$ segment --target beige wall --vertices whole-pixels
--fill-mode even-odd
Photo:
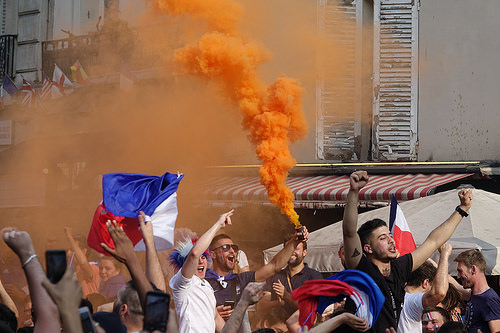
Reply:
[[[421,0],[419,39],[419,88],[418,133],[419,144],[418,157],[420,161],[475,160],[500,160],[500,132],[498,128],[500,124],[500,65],[500,40],[497,36],[500,29],[500,21],[497,16],[500,11],[500,1],[494,0],[471,1],[467,0]]]

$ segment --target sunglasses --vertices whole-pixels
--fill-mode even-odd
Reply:
[[[224,244],[212,250],[213,251],[218,250],[216,249],[222,248],[223,251],[227,252],[231,247],[236,253],[239,249],[238,245],[232,244]]]

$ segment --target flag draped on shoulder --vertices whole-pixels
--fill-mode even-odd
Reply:
[[[89,80],[88,76],[81,65],[78,59],[71,67],[72,76],[73,82],[74,82],[80,85],[84,85],[89,84]]]
[[[138,225],[138,216],[141,210],[146,214],[148,223],[153,223],[153,230],[156,249],[163,250],[171,248],[174,242],[174,231],[176,219],[178,214],[177,207],[177,196],[176,192],[183,175],[166,173],[160,177],[156,176],[126,173],[110,173],[103,176],[102,184],[103,188],[103,200],[95,212],[87,242],[89,246],[99,252],[107,254],[100,244],[104,243],[112,248],[113,244],[105,225],[107,220],[115,220],[124,230],[132,241],[136,250],[144,252],[145,246]]]
[[[391,200],[390,209],[389,228],[393,236],[395,242],[396,248],[399,252],[401,256],[402,255],[413,252],[416,248],[415,242],[403,212],[396,199],[394,195]]]
[[[23,101],[22,99],[22,104],[31,107],[36,107],[40,105],[40,98],[39,94],[36,90],[27,80],[23,78],[23,83],[22,90],[24,94]]]
[[[73,85],[71,82],[61,69],[56,65],[55,66],[53,75],[52,90],[52,98],[56,98],[64,96],[69,94],[73,92]]]

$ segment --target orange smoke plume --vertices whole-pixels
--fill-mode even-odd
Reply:
[[[279,77],[268,87],[258,76],[256,67],[270,59],[270,53],[258,43],[242,37],[238,30],[238,24],[243,12],[242,7],[230,0],[195,0],[156,0],[154,7],[164,13],[174,15],[187,14],[197,18],[204,18],[212,31],[206,33],[194,43],[175,51],[174,60],[182,66],[185,72],[215,81],[223,87],[225,93],[239,106],[243,114],[242,127],[250,132],[250,140],[256,147],[257,158],[263,163],[260,169],[261,182],[267,190],[270,202],[278,206],[294,225],[299,226],[299,215],[294,211],[293,195],[285,182],[288,175],[288,170],[295,166],[296,160],[291,156],[289,145],[299,139],[304,138],[307,132],[307,125],[302,110],[302,100],[303,90],[298,81],[284,76]]]

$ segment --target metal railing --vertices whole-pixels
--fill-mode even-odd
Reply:
[[[15,75],[14,70],[15,48],[17,36],[15,35],[2,35],[0,38],[0,77],[4,77],[6,74],[12,77]]]

